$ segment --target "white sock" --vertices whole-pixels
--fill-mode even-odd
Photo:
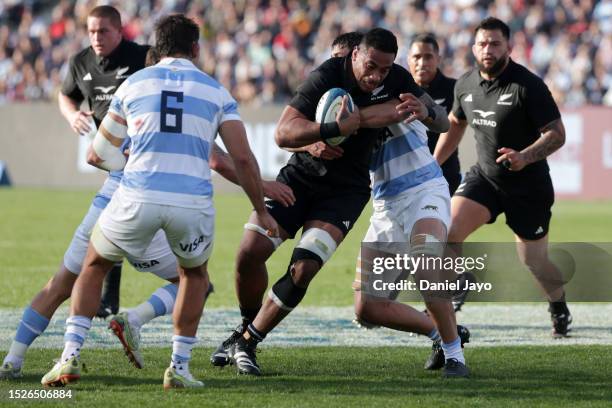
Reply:
[[[64,350],[63,350],[60,362],[65,362],[71,358],[71,357],[75,356],[80,359],[80,352],[82,345],[80,343],[72,341],[66,341],[65,344]]]
[[[175,335],[173,337],[173,349],[171,361],[171,365],[179,375],[192,379],[192,377],[189,371],[189,362],[191,359],[192,350],[197,341],[196,337],[191,337]]]
[[[152,305],[148,302],[144,302],[132,309],[127,310],[128,321],[130,325],[134,327],[139,330],[143,324],[151,320],[156,317],[155,312]]]
[[[159,316],[167,315],[172,313],[178,290],[178,286],[175,284],[170,284],[157,289],[148,300],[142,303],[134,308],[127,311],[129,324],[138,328],[155,318]]]
[[[9,351],[4,360],[2,364],[11,363],[15,369],[21,368],[25,355],[27,351],[28,347],[27,345],[16,341],[13,341],[10,347]]]
[[[91,327],[91,319],[84,316],[78,316],[70,316],[66,321],[66,330],[64,338],[65,342],[65,347],[61,357],[61,362],[65,362],[73,356],[80,357],[80,350],[87,336],[88,332]]]
[[[454,359],[464,364],[465,364],[465,360],[462,349],[461,344],[461,340],[458,335],[455,340],[447,344],[443,342],[441,344],[445,356],[445,360]]]
[[[431,340],[435,342],[437,341],[441,341],[441,337],[437,329],[437,328],[433,327],[435,328],[428,334],[428,336]]]

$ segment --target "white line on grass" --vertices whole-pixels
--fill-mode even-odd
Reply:
[[[580,304],[570,305],[574,320],[572,336],[561,340],[553,340],[550,335],[551,327],[545,304],[495,305],[468,304],[458,315],[459,323],[467,326],[473,334],[469,347],[488,346],[591,344],[612,345],[612,304]],[[428,347],[432,344],[424,337],[387,329],[361,329],[352,324],[353,307],[305,307],[296,309],[264,342],[269,346],[395,346]],[[206,309],[198,334],[201,346],[214,346],[227,337],[240,320],[238,311],[233,309]],[[157,318],[142,329],[142,346],[147,347],[168,347],[171,341],[172,327],[170,317]],[[41,348],[61,348],[63,344],[64,323],[69,311],[65,308],[60,310],[52,320],[43,336],[36,340],[32,347]],[[22,312],[14,309],[0,311],[0,349],[8,350]],[[95,319],[86,347],[119,347],[119,343],[106,328],[106,323]]]

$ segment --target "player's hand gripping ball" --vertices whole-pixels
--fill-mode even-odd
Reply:
[[[318,103],[316,111],[315,119],[317,123],[326,123],[335,122],[342,105],[343,96],[348,96],[348,103],[347,107],[351,114],[354,110],[354,104],[350,95],[343,88],[332,88],[325,93],[321,98]],[[336,146],[344,142],[349,136],[341,136],[326,139],[326,143],[332,146]]]

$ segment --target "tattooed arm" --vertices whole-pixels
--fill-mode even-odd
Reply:
[[[496,162],[501,163],[507,159],[510,163],[510,170],[515,171],[520,171],[527,165],[544,159],[557,150],[565,143],[565,129],[560,118],[551,122],[540,129],[541,137],[532,144],[519,152],[512,149],[503,147],[497,151],[502,155],[497,158]]]

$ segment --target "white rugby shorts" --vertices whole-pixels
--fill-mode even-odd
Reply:
[[[370,225],[362,242],[383,242],[409,244],[412,230],[416,222],[422,219],[431,218],[440,220],[446,227],[447,231],[450,225],[450,197],[447,183],[444,181],[440,182],[433,180],[419,187],[398,195],[389,199],[373,200],[374,211],[370,219]],[[368,282],[373,277],[367,271],[371,270],[371,266],[363,263],[369,261],[360,250],[357,266],[356,278],[352,286],[354,290],[361,290],[362,286],[367,286]],[[394,300],[399,291],[383,290],[376,290],[376,296]],[[387,272],[386,280],[390,282],[399,279],[403,272],[399,270],[392,270]]]
[[[214,231],[214,210],[212,199],[208,200],[207,205],[198,209],[130,201],[124,198],[118,190],[100,216],[98,223],[101,234],[114,245],[105,245],[99,241],[92,239],[94,246],[100,255],[110,260],[115,260],[129,254],[138,259],[142,259],[155,234],[161,229],[165,232],[166,238],[171,250],[176,256],[180,265],[189,268],[199,266],[208,260],[212,251]]]
[[[137,257],[127,254],[127,260],[138,272],[147,272],[152,273],[163,279],[170,279],[178,277],[176,257],[174,256],[166,239],[164,232],[160,230],[154,236],[151,243],[142,257]],[[71,272],[76,275],[80,274],[92,231],[103,209],[91,205],[87,213],[80,224],[77,228],[70,244],[64,255],[64,266]]]
[[[447,183],[443,182],[432,182],[389,199],[373,200],[374,211],[370,219],[370,225],[363,240],[365,242],[399,242],[406,243],[410,242],[411,232],[416,222],[422,219],[431,218],[440,220],[448,229],[450,225],[450,198]]]

